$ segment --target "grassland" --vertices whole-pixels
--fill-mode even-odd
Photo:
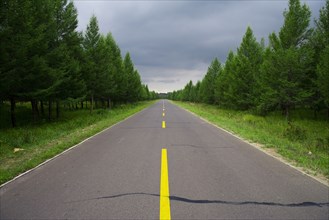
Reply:
[[[174,102],[174,103],[190,111],[215,124],[233,133],[250,142],[260,144],[265,148],[273,149],[284,158],[295,166],[306,168],[305,171],[312,173],[310,174],[321,176],[328,180],[329,176],[329,124],[325,112],[319,115],[317,119],[314,119],[312,112],[301,111],[295,110],[292,115],[292,120],[289,124],[279,112],[274,112],[269,115],[264,117],[254,115],[248,112],[220,109],[219,107],[211,105],[180,102]]]
[[[63,111],[60,119],[50,122],[40,120],[36,123],[31,123],[30,112],[30,107],[25,104],[17,105],[17,119],[20,124],[18,128],[10,128],[10,121],[8,111],[9,106],[5,104],[1,106],[0,111],[1,115],[0,124],[0,184],[6,182],[19,174],[36,166],[46,160],[56,155],[98,132],[122,120],[154,103],[155,101],[143,102],[118,106],[112,110],[98,109],[91,114],[86,110]]]

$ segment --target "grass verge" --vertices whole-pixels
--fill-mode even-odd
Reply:
[[[220,109],[219,107],[211,105],[182,102],[175,101],[174,103],[227,130],[252,143],[256,143],[261,144],[263,148],[269,148],[273,149],[286,160],[293,165],[299,167],[304,168],[303,170],[310,174],[317,176],[323,180],[328,181],[329,175],[329,123],[324,118],[316,120],[304,117],[302,113],[297,111],[291,123],[287,123],[285,119],[278,111],[264,117],[254,115],[248,112]]]
[[[33,125],[28,125],[17,128],[3,129],[0,130],[0,185],[20,174],[38,165],[48,159],[60,153],[85,139],[138,112],[154,103],[154,101],[136,103],[134,104],[121,105],[111,110],[97,109],[91,115],[88,110],[68,111],[64,112],[60,120],[49,123],[44,123]]]

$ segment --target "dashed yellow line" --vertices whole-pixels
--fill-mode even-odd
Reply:
[[[162,149],[161,166],[161,170],[160,189],[160,220],[170,220],[171,218],[170,205],[169,190],[168,171],[167,153],[167,149]]]
[[[165,113],[163,111],[162,116],[165,117]]]
[[[162,121],[162,128],[166,128],[166,124],[165,121]]]

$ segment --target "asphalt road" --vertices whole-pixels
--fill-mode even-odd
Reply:
[[[101,133],[61,156],[8,184],[0,189],[0,219],[7,219],[159,219],[161,162],[162,148],[167,149],[167,157],[169,185],[170,214],[172,219],[329,219],[329,188],[313,179],[293,169],[249,145],[166,101],[160,101],[154,105],[123,122]],[[163,104],[165,108],[165,116],[163,116]]]

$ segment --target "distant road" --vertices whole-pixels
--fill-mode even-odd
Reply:
[[[0,188],[0,219],[159,219],[159,217],[177,219],[329,219],[329,188],[313,179],[304,175],[225,132],[207,123],[167,101],[161,101],[119,124],[95,136],[77,147],[24,176]]]

